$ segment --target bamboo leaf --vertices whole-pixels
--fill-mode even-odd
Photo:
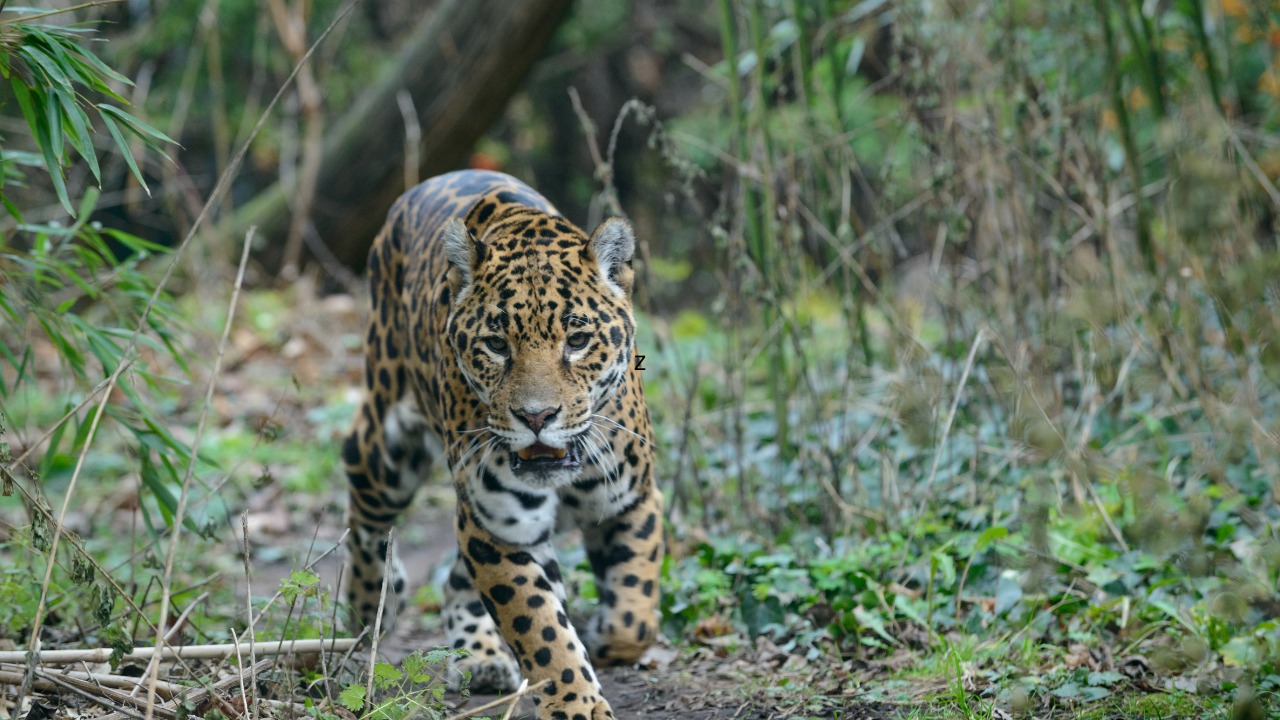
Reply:
[[[36,46],[25,44],[20,46],[17,52],[28,59],[36,66],[40,68],[51,82],[60,85],[68,92],[74,93],[74,89],[63,70],[54,59]]]
[[[39,143],[59,200],[68,213],[75,217],[75,211],[71,205],[63,177],[61,173],[61,168],[51,147],[47,131],[41,126],[40,131],[43,142]]]
[[[113,105],[109,105],[104,102],[100,102],[96,109],[107,111],[114,116],[145,141],[149,137],[161,142],[167,142],[171,145],[178,145],[177,141],[145,123]]]
[[[62,120],[61,106],[54,91],[44,95],[46,131],[49,137],[52,153],[60,169],[65,156],[65,147],[64,143],[65,133]]]
[[[70,96],[58,91],[56,94],[62,106],[63,111],[71,126],[72,131],[69,135],[73,145],[79,153],[87,162],[96,180],[101,184],[101,174],[92,141],[92,136],[87,127],[88,123],[88,118]]]
[[[151,195],[149,188],[138,167],[133,156],[128,147],[128,143],[113,120],[107,114],[102,114],[101,116],[109,132],[120,149],[127,164],[134,175],[148,195]]]
[[[34,102],[29,90],[19,77],[13,75],[11,82],[15,95],[25,119],[32,132],[33,139],[37,141],[37,146],[41,146],[38,130],[39,121],[35,112]]]

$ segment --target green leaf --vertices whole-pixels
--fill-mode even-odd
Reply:
[[[5,197],[0,198],[3,202],[5,208],[9,213],[20,225],[25,223],[21,212],[10,200],[6,195]],[[43,161],[41,161],[39,166],[43,167]]]
[[[280,590],[282,595],[288,603],[293,604],[299,595],[308,596],[315,596],[313,586],[319,581],[319,577],[307,569],[293,571],[288,578],[281,581]]]
[[[385,689],[391,685],[403,679],[403,673],[398,669],[392,665],[385,663],[379,663],[374,666],[374,676],[375,684],[381,689]]]
[[[75,56],[79,59],[89,64],[103,76],[109,79],[114,80],[128,86],[134,86],[133,81],[113,69],[92,53],[81,51],[77,46],[75,49]],[[127,101],[112,92],[111,94],[127,104]]]
[[[948,588],[955,584],[956,580],[956,571],[953,558],[948,554],[939,552],[932,555],[931,558],[936,565],[937,570],[941,572],[941,587]]]
[[[63,128],[61,105],[55,92],[49,92],[44,95],[44,106],[46,129],[49,134],[53,155],[60,167],[65,156],[65,132]]]
[[[463,672],[461,681],[460,681],[458,690],[461,697],[464,701],[470,697],[470,688],[469,688],[472,676],[472,672],[468,669]]]
[[[1250,667],[1258,662],[1258,653],[1257,646],[1250,637],[1242,636],[1231,639],[1220,650],[1224,665],[1232,667]]]
[[[38,133],[37,129],[39,124],[34,108],[36,106],[29,90],[17,75],[11,77],[11,84],[23,115],[28,125],[32,132],[33,139],[37,140],[39,146]]]
[[[130,150],[128,143],[115,123],[108,115],[102,114],[101,116],[109,132],[120,149],[125,160],[135,177],[150,197],[150,191],[142,175]]]
[[[63,68],[51,57],[42,50],[32,44],[24,44],[18,48],[18,54],[24,56],[41,69],[51,82],[59,86],[69,93],[74,93],[74,89],[66,75]]]
[[[101,625],[107,626],[110,622],[116,599],[116,594],[113,587],[104,582],[97,582],[92,587],[90,597],[90,609],[95,620]]]
[[[160,479],[150,458],[149,452],[144,449],[138,453],[142,461],[140,474],[146,486],[151,489],[156,498],[167,525],[171,525],[177,510],[178,501],[169,489]],[[199,534],[200,530],[188,514],[183,519],[183,526],[195,533]]]
[[[422,652],[419,650],[411,653],[404,658],[402,665],[405,673],[414,683],[422,683],[431,681],[431,676],[426,672],[427,666]]]
[[[1053,690],[1052,694],[1057,697],[1070,699],[1079,697],[1081,693],[1081,689],[1079,685],[1073,682],[1068,682]]]
[[[95,151],[92,142],[92,136],[87,128],[88,120],[83,111],[77,106],[72,98],[58,91],[57,96],[67,119],[71,124],[73,132],[69,134],[69,138],[79,154],[86,160],[95,179],[101,184],[101,175]]]
[[[71,205],[57,156],[51,147],[48,133],[42,125],[37,132],[41,139],[39,143],[47,167],[57,195],[62,205],[73,218],[77,215]]]
[[[97,105],[100,111],[108,112],[113,115],[130,129],[145,140],[149,138],[162,142],[177,145],[176,141],[141,120],[114,106],[105,103]]]
[[[59,425],[50,438],[46,452],[39,466],[39,475],[47,477],[51,468],[64,434],[66,430],[68,423],[64,423]],[[72,408],[69,401],[63,409],[64,413]]]
[[[359,712],[364,706],[364,700],[366,693],[366,688],[358,685],[350,685],[340,693],[339,700],[345,707],[353,712]]]
[[[102,633],[102,637],[113,651],[109,661],[113,671],[118,668],[124,656],[133,652],[134,646],[131,637],[118,626],[113,624],[107,627]]]
[[[898,644],[898,640],[888,634],[884,627],[883,621],[878,613],[867,610],[860,605],[853,608],[853,614],[859,625],[863,628],[872,630],[876,634],[892,644]]]
[[[974,553],[980,552],[998,540],[1002,540],[1009,535],[1007,528],[997,526],[991,527],[983,531],[979,536],[975,544]]]

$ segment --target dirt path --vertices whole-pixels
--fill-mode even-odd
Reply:
[[[760,687],[749,687],[718,672],[714,663],[701,663],[684,669],[656,670],[629,668],[600,669],[598,676],[619,720],[645,719],[714,720],[765,720],[790,716],[801,717],[884,718],[897,716],[871,704],[846,704],[842,707],[824,708],[816,713],[795,712],[780,708]],[[407,520],[398,527],[399,551],[409,575],[409,598],[430,581],[437,569],[454,550],[453,507],[418,502]],[[417,609],[410,606],[399,618],[396,631],[380,644],[380,654],[395,664],[413,651],[447,644],[443,627],[425,628]],[[299,533],[277,538],[269,554],[279,555],[279,561],[254,563],[253,571],[254,595],[269,595],[296,565],[289,559],[305,557],[312,536]],[[321,586],[336,586],[344,555],[340,549],[319,562],[314,569],[321,579]],[[319,550],[330,548],[341,536],[340,519],[324,519],[318,531],[312,526]],[[534,707],[526,698],[513,718],[536,718]],[[475,695],[466,705],[474,708],[497,697]],[[238,581],[237,591],[243,594],[243,581]]]

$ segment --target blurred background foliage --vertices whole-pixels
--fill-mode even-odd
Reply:
[[[464,166],[504,170],[531,184],[584,228],[623,212],[640,235],[640,348],[661,441],[670,544],[662,630],[671,641],[730,649],[760,637],[811,661],[862,662],[911,650],[982,676],[988,699],[1059,704],[1101,699],[1129,680],[1233,700],[1244,686],[1280,690],[1280,507],[1280,253],[1280,3],[1255,0],[602,0],[575,4],[494,127],[474,146]],[[178,149],[133,143],[150,196],[108,144],[100,144],[101,186],[88,162],[68,155],[66,187],[73,204],[92,195],[78,221],[59,199],[11,91],[0,108],[6,167],[4,385],[9,444],[25,449],[113,369],[164,248],[174,248],[292,64],[264,4],[246,0],[131,0],[78,12],[108,42],[89,46],[134,85],[113,84],[139,118],[178,142]],[[223,425],[203,445],[196,527],[213,527],[275,485],[325,498],[318,511],[337,512],[341,495],[333,458],[359,373],[359,272],[312,259],[294,284],[251,262],[238,351],[285,357],[250,384],[235,378]],[[164,528],[200,401],[185,384],[205,375],[216,330],[239,240],[224,232],[232,213],[299,165],[300,102],[288,93],[188,255],[143,338],[155,339],[128,375],[150,381],[109,406],[126,433],[100,436],[90,456],[98,485],[131,478],[153,534]],[[325,118],[339,117],[388,66],[413,27],[436,3],[364,0],[315,56]],[[84,411],[16,474],[25,486],[60,497],[87,432]],[[19,638],[27,592],[19,581],[0,587],[0,627]],[[30,564],[42,549],[6,519],[9,556]],[[340,8],[337,0],[312,0],[307,23],[313,40]],[[132,553],[94,535],[110,518],[82,521],[95,553]],[[341,330],[324,332],[300,319],[319,308]],[[46,287],[30,258],[60,258]],[[116,268],[108,290],[97,266]],[[329,359],[303,366],[320,346]],[[228,480],[240,497],[216,495]],[[95,290],[62,298],[81,282]],[[174,346],[172,336],[207,338]]]

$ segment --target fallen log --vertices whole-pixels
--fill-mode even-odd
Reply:
[[[405,190],[405,122],[397,96],[407,90],[420,125],[419,179],[456,169],[475,143],[499,117],[570,6],[572,0],[443,0],[415,31],[391,67],[326,134],[316,185],[312,219],[319,236],[338,260],[348,267],[363,268],[371,243],[396,198]],[[271,272],[279,271],[291,216],[289,200],[279,182],[236,211],[229,236],[241,237],[252,224],[269,243],[256,257]]]

